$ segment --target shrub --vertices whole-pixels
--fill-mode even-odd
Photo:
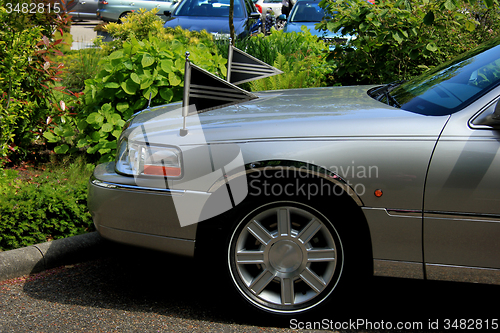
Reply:
[[[57,103],[53,94],[55,88],[54,82],[60,79],[60,65],[51,61],[48,55],[61,54],[59,50],[62,40],[55,40],[51,38],[53,33],[56,29],[61,33],[69,28],[69,16],[63,13],[59,15],[45,11],[43,13],[29,14],[10,12],[20,1],[9,2],[0,0],[0,56],[1,60],[0,65],[0,157],[4,161],[15,152],[21,157],[26,156],[33,140],[40,140],[46,117],[54,111],[53,105]]]
[[[82,110],[72,119],[64,123],[58,122],[51,124],[50,130],[43,133],[49,142],[63,143],[55,148],[56,152],[63,153],[68,152],[71,145],[75,144],[77,148],[87,147],[87,154],[99,154],[101,162],[113,160],[117,141],[125,121],[131,117],[133,113],[146,107],[151,95],[151,106],[159,105],[181,100],[183,95],[185,52],[189,50],[191,62],[209,71],[221,76],[226,70],[225,64],[227,60],[216,54],[212,53],[212,49],[200,41],[188,43],[174,39],[164,40],[150,34],[149,39],[141,41],[132,36],[129,41],[124,41],[120,48],[101,60],[102,70],[93,78],[85,81],[84,102]]]
[[[301,32],[286,33],[272,29],[271,34],[266,36],[262,34],[256,36],[252,36],[244,40],[236,40],[236,47],[264,62],[270,64],[284,72],[284,74],[250,82],[247,86],[250,90],[255,91],[285,89],[314,87],[325,86],[332,70],[332,65],[325,60],[328,53],[328,47],[323,40],[319,39],[304,27]],[[219,54],[224,54],[227,58],[228,48],[228,41],[218,41]]]
[[[324,61],[324,57],[305,54],[298,52],[285,56],[279,53],[273,66],[283,71],[283,74],[270,77],[250,82],[251,91],[273,90],[318,87],[325,86],[328,75],[333,69]]]
[[[345,33],[358,36],[351,42],[352,48],[337,47],[330,57],[337,63],[338,69],[335,75],[342,84],[360,84],[389,82],[398,79],[407,79],[443,62],[448,59],[480,43],[487,35],[477,39],[474,30],[479,23],[475,20],[474,12],[484,4],[462,6],[466,5],[464,1],[455,1],[401,0],[397,1],[381,0],[372,6],[363,0],[352,0],[348,2],[333,0],[322,0],[320,5],[334,18],[322,22],[318,27],[336,32],[341,29]]]
[[[51,240],[72,236],[94,230],[90,214],[86,208],[87,183],[93,166],[84,164],[81,160],[49,170],[34,170],[21,172],[14,170],[0,170],[0,222],[0,250],[9,250]]]
[[[123,42],[130,42],[133,38],[140,41],[148,39],[150,35],[164,41],[169,41],[176,40],[184,45],[202,43],[208,47],[214,48],[213,36],[205,31],[194,31],[184,30],[179,27],[173,28],[163,28],[164,21],[157,15],[158,10],[156,8],[150,11],[143,9],[130,13],[125,17],[121,19],[122,23],[109,23],[103,27],[112,37],[113,41],[101,45],[104,51],[108,54],[123,47]]]

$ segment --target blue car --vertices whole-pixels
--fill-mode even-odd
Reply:
[[[310,0],[299,0],[293,7],[288,17],[283,14],[279,16],[279,19],[287,21],[283,29],[284,32],[302,32],[302,27],[304,26],[313,34],[323,39],[330,44],[330,48],[334,48],[334,44],[347,44],[353,37],[349,35],[344,35],[340,32],[336,33],[329,31],[316,30],[315,26],[322,21],[325,16],[325,12],[319,5],[320,1]]]
[[[165,12],[165,15],[170,16],[163,27],[174,27],[179,26],[184,29],[198,31],[205,30],[210,33],[214,34],[216,38],[220,38],[229,37],[229,10],[230,0],[182,0],[172,13]],[[234,17],[233,22],[235,30],[235,34],[237,38],[242,38],[252,34],[260,32],[260,28],[261,24],[260,19],[261,15],[257,10],[251,0],[234,0]]]

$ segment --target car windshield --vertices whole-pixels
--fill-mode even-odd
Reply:
[[[323,9],[319,7],[318,2],[297,2],[294,7],[290,16],[290,22],[320,22],[325,15]]]
[[[444,64],[412,80],[393,88],[389,85],[383,92],[384,96],[380,99],[373,95],[373,89],[371,96],[399,107],[405,110],[425,115],[449,115],[462,109],[476,100],[500,84],[500,38],[490,41],[452,61]]]
[[[174,12],[173,16],[181,16],[214,17],[229,17],[229,12],[230,0],[185,0],[179,4]],[[241,1],[235,0],[234,3],[234,18],[244,18],[244,9]]]

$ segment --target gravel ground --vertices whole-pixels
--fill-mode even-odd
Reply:
[[[353,327],[352,323],[362,320],[369,323],[380,332],[385,331],[398,332],[394,325],[389,331],[387,324],[396,325],[398,321],[407,324],[421,322],[421,329],[409,329],[405,331],[428,331],[430,323],[439,321],[439,330],[444,331],[446,320],[467,319],[481,320],[483,331],[487,320],[491,323],[499,317],[498,307],[491,303],[500,297],[500,287],[496,286],[375,278],[368,291],[362,292],[353,290],[351,299],[342,302],[330,312],[294,322],[284,322],[252,316],[248,310],[236,304],[227,291],[217,292],[221,289],[228,290],[217,283],[218,269],[200,268],[195,261],[148,251],[120,248],[118,252],[99,260],[55,269],[27,277],[0,282],[0,332],[225,332],[299,332],[290,328],[329,328],[324,332],[365,332],[368,325]],[[351,325],[337,330],[335,324]],[[315,324],[324,326],[306,326]]]

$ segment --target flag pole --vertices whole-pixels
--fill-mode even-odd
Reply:
[[[189,104],[189,100],[190,80],[191,76],[190,73],[191,69],[189,57],[190,53],[186,50],[185,57],[185,70],[184,81],[183,100],[182,109],[183,123],[183,127],[180,131],[180,136],[185,136],[189,133],[186,127],[186,118],[188,114]]]
[[[231,79],[231,67],[232,65],[233,53],[232,38],[229,38],[229,42],[228,57],[227,76],[226,78],[227,82],[231,82],[230,77]]]

